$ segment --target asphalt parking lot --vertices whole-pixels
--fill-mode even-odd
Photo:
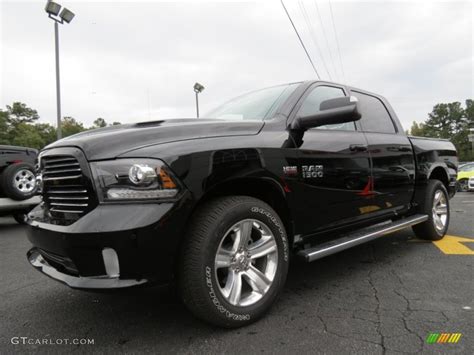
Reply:
[[[30,245],[22,227],[9,218],[0,218],[0,276],[1,292],[0,353],[25,352],[81,352],[228,353],[316,353],[339,354],[353,353],[366,354],[414,353],[418,352],[474,354],[474,193],[459,193],[451,202],[452,215],[448,238],[437,244],[416,240],[410,229],[309,264],[293,261],[284,293],[268,315],[258,322],[247,327],[235,330],[217,329],[202,323],[191,316],[168,288],[148,288],[101,294],[72,290],[42,275],[28,265],[25,255]],[[426,340],[430,333],[462,333],[458,343],[439,343],[429,344]],[[83,339],[93,339],[94,344],[75,345],[54,344],[60,339]],[[20,337],[28,337],[34,344],[23,344]],[[53,344],[37,344],[44,339]]]

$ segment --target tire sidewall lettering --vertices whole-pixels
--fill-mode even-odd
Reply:
[[[237,314],[225,308],[219,300],[214,289],[212,278],[212,269],[210,266],[206,266],[205,269],[206,285],[208,288],[208,294],[213,304],[219,312],[225,315],[226,317],[236,321],[247,321],[251,319],[250,314],[246,313],[247,314]]]
[[[266,210],[262,208],[255,206],[251,208],[251,212],[255,213],[259,213],[267,217],[274,225],[277,228],[281,238],[283,245],[283,257],[285,262],[288,262],[289,256],[289,249],[287,240],[283,228],[277,219],[273,214]]]

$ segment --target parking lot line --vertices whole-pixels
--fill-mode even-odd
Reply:
[[[434,241],[433,244],[439,248],[444,254],[455,255],[474,255],[474,250],[468,247],[465,243],[474,243],[474,238],[460,237],[456,236],[446,235],[443,239],[438,241]]]

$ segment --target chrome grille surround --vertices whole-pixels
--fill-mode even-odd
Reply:
[[[41,153],[39,163],[39,170],[42,180],[42,190],[43,200],[47,215],[53,223],[63,225],[69,225],[77,220],[97,206],[98,202],[92,180],[89,166],[81,150],[74,148],[59,148],[47,150]]]

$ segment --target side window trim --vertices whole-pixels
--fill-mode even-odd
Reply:
[[[356,90],[350,90],[350,93],[354,92],[363,95],[369,96],[376,99],[381,103],[385,110],[393,126],[395,133],[383,132],[366,131],[364,130],[360,121],[357,121],[356,127],[361,128],[359,129],[363,132],[370,133],[391,134],[398,134],[399,132],[397,125],[396,125],[392,116],[390,112],[383,101],[378,97],[368,93],[363,92]]]
[[[281,106],[292,94],[296,89],[298,85],[296,83],[294,84],[289,84],[281,93],[269,109],[265,115],[263,119],[263,121],[269,120],[269,119],[273,118],[275,114],[277,111]],[[295,86],[294,87],[290,93],[285,97],[285,93],[289,90],[291,86]]]

